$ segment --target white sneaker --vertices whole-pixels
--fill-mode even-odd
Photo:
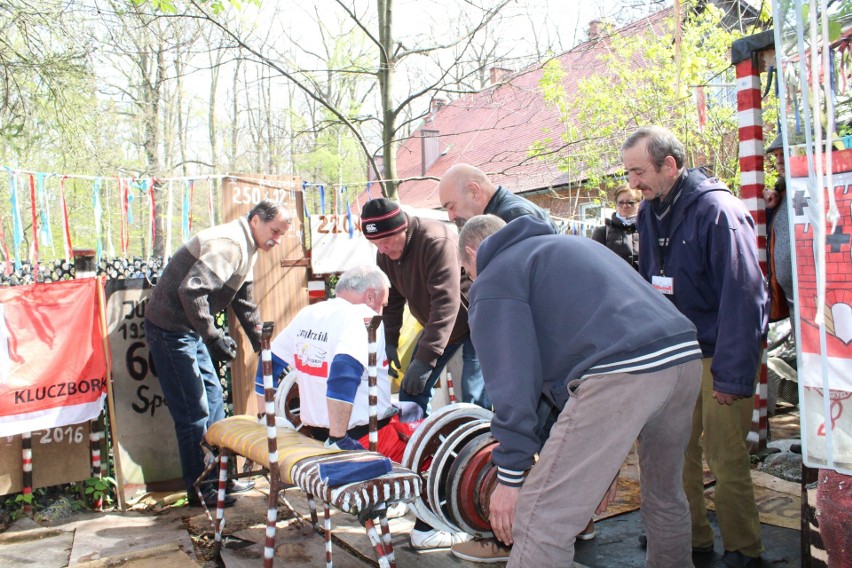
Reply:
[[[420,550],[446,549],[456,544],[470,540],[472,536],[463,532],[453,533],[432,529],[428,531],[421,531],[412,529],[410,536],[410,542],[413,549]]]
[[[387,519],[393,519],[403,517],[407,512],[408,508],[406,502],[399,502],[388,507],[386,513]]]

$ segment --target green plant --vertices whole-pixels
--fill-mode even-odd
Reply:
[[[110,504],[113,502],[112,495],[112,491],[116,484],[115,478],[105,476],[103,477],[96,477],[90,478],[84,481],[85,488],[84,492],[91,504],[102,499],[105,503]]]

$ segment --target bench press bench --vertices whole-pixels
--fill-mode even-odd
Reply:
[[[396,566],[387,516],[387,506],[400,502],[411,502],[420,495],[422,483],[420,475],[393,462],[391,472],[374,478],[330,487],[320,476],[320,465],[345,462],[356,466],[358,462],[384,457],[374,451],[377,443],[376,394],[376,330],[382,320],[379,315],[366,322],[370,344],[368,361],[370,414],[370,451],[345,451],[323,447],[323,443],[290,429],[276,428],[270,343],[274,326],[273,322],[264,322],[262,329],[262,359],[267,424],[263,425],[253,418],[245,415],[227,418],[212,425],[205,435],[204,444],[213,451],[215,458],[194,484],[200,496],[200,485],[218,464],[218,503],[213,526],[217,550],[221,547],[224,524],[224,501],[229,458],[234,455],[241,456],[268,472],[269,486],[266,539],[264,550],[264,568],[271,568],[273,564],[278,502],[278,493],[294,485],[306,493],[314,529],[318,531],[318,519],[314,497],[323,502],[326,561],[328,567],[332,566],[330,507],[357,517],[365,529],[381,568]],[[381,528],[381,538],[376,527],[376,518]]]

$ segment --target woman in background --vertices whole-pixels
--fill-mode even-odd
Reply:
[[[641,198],[641,193],[637,190],[631,190],[629,186],[625,184],[617,188],[615,194],[616,210],[610,218],[605,220],[605,224],[595,229],[591,238],[601,243],[627,261],[634,269],[638,270],[639,240],[635,224]]]

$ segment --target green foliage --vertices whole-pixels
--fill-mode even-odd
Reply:
[[[90,478],[84,481],[84,492],[90,504],[103,499],[104,503],[109,504],[113,502],[113,491],[117,484],[116,480],[111,477],[106,476],[102,477],[96,477]]]
[[[23,505],[32,505],[34,497],[32,493],[19,493],[15,498],[15,503]]]
[[[691,156],[712,167],[716,175],[730,184],[737,184],[738,160],[735,87],[718,87],[713,85],[733,83],[733,72],[730,68],[730,45],[743,34],[735,31],[727,32],[720,25],[722,13],[710,4],[698,14],[684,2],[684,13],[690,14],[682,26],[679,54],[672,31],[675,23],[670,19],[662,26],[667,31],[658,35],[650,30],[635,37],[614,36],[599,66],[600,72],[579,81],[573,94],[569,97],[564,87],[565,77],[556,58],[547,64],[541,84],[545,99],[558,109],[565,131],[559,142],[558,165],[571,179],[584,180],[587,186],[614,185],[622,180],[612,178],[612,173],[621,169],[620,144],[636,127],[655,124],[670,128],[686,144]],[[704,85],[707,102],[707,118],[705,127],[700,129],[693,94],[695,85]],[[547,153],[554,151],[555,143],[533,145],[531,154],[548,160]]]
[[[167,14],[173,14],[177,13],[177,4],[172,0],[130,0],[134,5],[139,6],[150,4],[155,11],[161,12]],[[201,0],[201,3],[209,5],[214,14],[219,14],[225,10],[229,5],[238,10],[243,6],[239,0]],[[250,4],[260,5],[260,0],[245,0]]]

